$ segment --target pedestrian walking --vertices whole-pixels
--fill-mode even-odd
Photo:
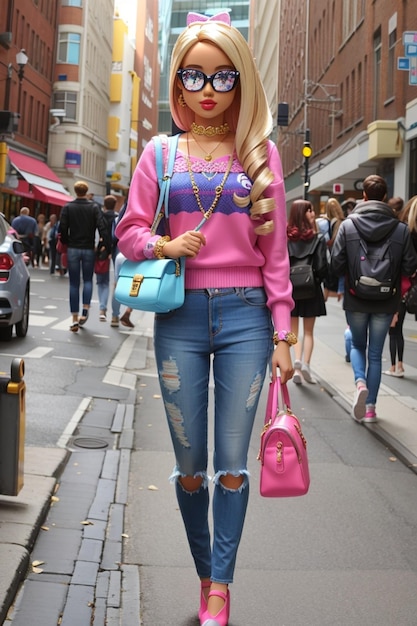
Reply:
[[[50,274],[54,274],[56,269],[57,259],[56,245],[57,241],[58,227],[57,214],[51,214],[50,218],[45,227],[46,250],[47,256],[49,260],[49,268]]]
[[[340,226],[333,248],[331,262],[334,272],[340,276],[345,276],[345,285],[343,305],[352,337],[350,356],[356,390],[352,407],[352,418],[359,422],[377,422],[376,404],[381,378],[383,345],[393,316],[398,310],[401,297],[401,275],[411,276],[417,268],[417,258],[407,226],[400,222],[386,202],[387,186],[384,179],[376,175],[370,175],[363,182],[363,201],[358,203],[353,211]]]
[[[173,312],[155,315],[154,342],[160,385],[176,459],[172,477],[191,552],[201,584],[199,618],[203,626],[226,626],[230,610],[229,584],[233,582],[236,559],[249,497],[248,450],[255,415],[268,364],[275,379],[278,366],[283,383],[292,377],[290,315],[293,305],[287,249],[285,195],[280,158],[274,143],[268,140],[272,127],[270,110],[250,48],[241,33],[232,26],[227,12],[210,18],[189,13],[186,28],[179,36],[172,52],[169,92],[172,117],[181,134],[170,187],[169,208],[169,234],[151,236],[150,230],[159,194],[153,141],[146,145],[132,179],[127,210],[116,229],[120,251],[131,260],[186,256],[185,304]],[[209,523],[208,429],[208,402],[211,356],[215,389],[213,523]],[[195,231],[204,214],[207,218],[201,230]]]
[[[101,252],[109,247],[107,230],[102,212],[98,204],[87,199],[88,183],[79,180],[74,186],[76,198],[62,208],[59,225],[59,233],[63,244],[67,246],[67,257],[69,280],[69,291],[70,309],[72,316],[72,322],[69,329],[73,332],[77,332],[80,326],[84,325],[88,318],[93,289],[93,278],[95,258],[95,243],[96,229],[99,233],[99,248]],[[82,312],[79,316],[81,276],[83,281],[82,292]]]
[[[107,232],[107,237],[108,247],[102,252],[98,248],[96,252],[97,257],[95,265],[96,282],[98,291],[99,307],[99,319],[102,323],[107,321],[107,309],[110,287],[110,261],[113,257],[113,251],[112,236],[114,228],[114,223],[118,215],[115,210],[117,199],[114,195],[109,194],[104,197],[102,210]]]
[[[317,317],[326,315],[326,309],[321,282],[326,278],[328,269],[326,239],[322,233],[318,232],[314,209],[311,203],[305,200],[295,200],[291,206],[287,227],[288,245],[290,264],[294,265],[297,259],[308,259],[312,266],[314,278],[313,296],[298,298],[295,289],[293,295],[295,305],[291,313],[291,331],[300,338],[294,347],[295,358],[293,382],[298,385],[305,381],[311,384],[317,383],[311,374],[310,365],[314,344],[314,325]],[[301,340],[299,334],[299,319],[303,318],[303,334]]]
[[[23,245],[25,251],[28,256],[33,267],[35,267],[35,236],[37,232],[37,222],[35,218],[30,215],[30,211],[28,207],[22,207],[20,210],[20,215],[12,219],[11,225],[17,234]]]
[[[384,372],[385,375],[399,377],[404,377],[404,366],[403,361],[405,344],[403,330],[403,326],[406,314],[406,305],[404,297],[401,298],[398,311],[394,314],[389,331],[389,348],[391,365],[389,369]],[[408,225],[410,232],[414,248],[417,253],[417,196],[413,196],[405,205],[402,209],[400,208],[402,199],[398,198],[391,199],[390,205],[393,209],[399,220]],[[411,285],[410,280],[404,276],[401,284],[402,296],[404,296]]]
[[[341,223],[345,219],[342,207],[336,198],[331,198],[327,199],[326,208],[326,214],[330,224],[330,236],[327,244],[330,254]],[[335,297],[340,301],[343,296],[343,288],[338,276],[337,276],[331,271],[331,267],[329,267],[327,276],[324,282],[324,295],[326,302],[329,297]]]

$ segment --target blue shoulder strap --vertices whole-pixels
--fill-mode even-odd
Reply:
[[[158,224],[163,215],[162,206],[164,206],[165,218],[168,219],[169,192],[170,184],[173,172],[177,148],[179,138],[179,134],[169,137],[165,137],[168,147],[168,156],[165,174],[164,172],[163,147],[163,141],[161,136],[155,136],[153,139],[155,146],[156,171],[160,192],[153,223],[151,228],[151,232],[155,232]]]

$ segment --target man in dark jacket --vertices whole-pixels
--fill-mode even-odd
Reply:
[[[76,199],[66,204],[62,209],[60,218],[59,231],[62,243],[67,245],[70,308],[72,316],[72,323],[69,329],[73,332],[77,332],[80,326],[84,325],[87,320],[92,296],[95,255],[95,245],[96,229],[99,233],[99,249],[104,250],[109,248],[108,234],[102,211],[97,203],[87,199],[88,186],[86,182],[79,181],[74,184],[74,190],[76,194]],[[79,318],[81,271],[83,279],[82,300],[82,314]]]
[[[417,270],[417,256],[406,224],[399,222],[391,208],[386,204],[387,188],[385,180],[378,175],[370,175],[363,182],[363,201],[357,203],[355,209],[341,224],[331,253],[331,266],[334,273],[345,278],[344,307],[348,324],[352,334],[352,344],[350,356],[356,388],[352,409],[352,418],[359,422],[376,422],[376,401],[381,379],[382,353],[385,339],[393,316],[398,310],[401,294],[401,275],[410,276]],[[363,295],[359,296],[355,286],[355,268],[358,262],[357,256],[360,245],[360,240],[371,245],[384,243],[390,241],[392,281],[392,288],[385,292],[389,295],[384,299],[368,298]]]

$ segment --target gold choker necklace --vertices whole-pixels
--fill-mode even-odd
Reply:
[[[209,126],[205,127],[202,125],[198,125],[193,121],[191,125],[191,130],[193,134],[199,135],[203,135],[211,137],[215,135],[223,135],[227,134],[230,130],[229,126],[227,122],[219,126]]]

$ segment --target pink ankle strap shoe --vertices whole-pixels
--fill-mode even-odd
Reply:
[[[215,596],[222,598],[224,601],[224,605],[220,611],[213,617],[207,610],[203,616],[203,618],[201,621],[202,626],[227,626],[229,618],[230,610],[230,594],[227,590],[227,594],[221,591],[215,590],[211,590],[208,597]]]

